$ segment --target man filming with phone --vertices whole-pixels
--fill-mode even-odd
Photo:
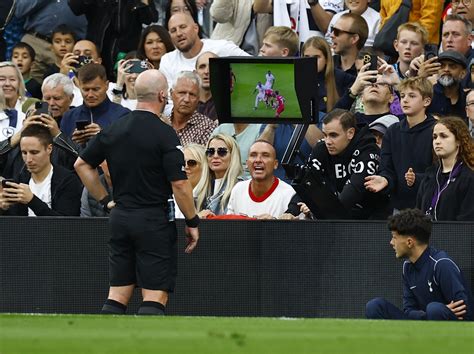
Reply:
[[[81,67],[78,71],[78,78],[79,84],[83,98],[83,104],[65,113],[61,122],[61,129],[67,136],[71,136],[73,141],[82,146],[86,144],[91,138],[113,122],[130,112],[131,111],[115,103],[111,102],[107,96],[108,83],[105,69],[101,64],[91,63]]]

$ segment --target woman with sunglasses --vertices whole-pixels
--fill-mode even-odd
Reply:
[[[155,69],[159,69],[161,58],[163,55],[174,50],[175,49],[168,32],[163,26],[155,25],[150,25],[144,29],[141,35],[138,46],[137,51],[137,58],[143,60],[147,60],[152,63]]]
[[[183,151],[185,162],[185,171],[188,179],[193,189],[193,195],[196,200],[196,188],[195,188],[201,179],[203,167],[207,164],[206,155],[206,151],[203,145],[196,144],[192,143],[185,146]],[[184,216],[177,206],[175,210],[175,217],[184,219]]]
[[[433,126],[433,148],[438,161],[435,165],[428,169],[421,183],[417,196],[417,207],[427,214],[431,216],[433,220],[446,221],[474,221],[474,204],[471,199],[474,194],[474,140],[470,135],[466,125],[459,117],[443,117]]]
[[[320,99],[319,104],[319,112],[330,112],[334,107],[336,103],[339,99],[353,83],[356,78],[339,69],[335,69],[331,49],[325,39],[321,37],[310,37],[304,44],[302,48],[303,57],[315,57],[317,60],[317,77],[318,91]]]
[[[223,134],[218,134],[211,137],[207,144],[206,154],[207,158],[207,168],[203,168],[201,179],[196,187],[197,202],[196,203],[200,218],[204,218],[210,215],[218,215],[225,214],[232,189],[237,182],[241,180],[242,168],[239,149],[234,139],[230,136]]]

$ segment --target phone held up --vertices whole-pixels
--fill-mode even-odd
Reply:
[[[371,54],[365,54],[363,58],[363,61],[364,65],[370,63],[370,67],[366,70],[369,71],[377,70],[378,67],[377,62],[377,55]],[[371,82],[376,82],[376,79],[370,79]]]

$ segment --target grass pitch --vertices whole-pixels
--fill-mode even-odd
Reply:
[[[455,354],[474,353],[474,323],[410,321],[383,321],[324,319],[294,319],[203,317],[170,317],[159,318],[153,317],[70,315],[0,315],[0,354],[19,353],[23,354],[38,353],[53,354],[92,353],[141,353],[184,353],[188,354],[213,353],[283,353],[287,354],[312,353],[404,353],[451,353]]]
[[[301,115],[297,98],[294,86],[293,70],[290,70],[292,64],[261,64],[258,63],[250,65],[232,65],[232,70],[236,78],[233,92],[231,96],[232,104],[232,116],[244,117],[274,118],[275,110],[271,108],[266,108],[264,102],[259,102],[257,110],[253,110],[257,93],[253,93],[259,80],[264,86],[266,81],[265,75],[270,68],[276,79],[273,86],[273,90],[279,90],[280,94],[285,98],[285,110],[281,113],[281,118],[293,117],[300,117]]]

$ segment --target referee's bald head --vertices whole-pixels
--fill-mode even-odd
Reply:
[[[168,87],[166,77],[159,70],[151,69],[143,72],[138,76],[135,82],[135,91],[138,102],[150,102],[156,100],[158,92],[162,91],[166,94]]]

